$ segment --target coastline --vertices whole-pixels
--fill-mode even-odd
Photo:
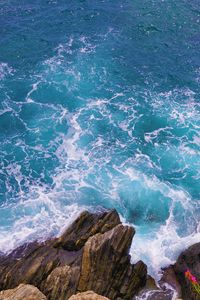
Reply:
[[[44,242],[36,242],[28,243],[16,249],[8,255],[1,255],[0,260],[0,299],[7,299],[5,290],[17,289],[17,293],[26,292],[27,286],[20,286],[20,284],[29,284],[34,286],[39,289],[48,300],[66,300],[75,297],[75,300],[82,296],[72,296],[77,294],[92,291],[101,297],[106,297],[111,300],[125,300],[138,299],[157,300],[159,299],[168,300],[180,299],[187,300],[199,299],[191,287],[191,283],[185,277],[184,273],[187,268],[198,278],[199,274],[198,256],[200,252],[200,246],[197,244],[191,247],[180,255],[176,263],[162,270],[162,276],[158,284],[148,273],[148,268],[142,261],[132,264],[129,252],[133,238],[134,241],[135,229],[131,226],[122,224],[119,216],[116,210],[102,210],[102,212],[91,213],[86,211],[81,213],[77,219],[68,227],[60,237],[47,240]],[[93,294],[86,294],[87,299],[93,299]]]

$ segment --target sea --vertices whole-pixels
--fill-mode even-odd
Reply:
[[[37,239],[41,240],[58,235],[84,210],[97,211],[106,208],[115,208],[119,213],[123,222],[135,227],[136,233],[130,251],[133,262],[141,259],[147,264],[149,273],[156,277],[162,268],[174,262],[182,251],[200,240],[200,0],[34,0],[0,0],[0,253],[8,253],[23,243]]]

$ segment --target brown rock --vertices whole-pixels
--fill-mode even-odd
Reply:
[[[79,293],[75,295],[73,295],[72,298],[71,296],[69,300],[110,300],[107,298],[97,294],[92,291],[86,291],[88,292]]]
[[[57,299],[61,300],[65,300],[67,299],[76,292],[77,287],[79,278],[80,271],[79,267],[73,267],[65,266],[63,267],[58,267],[54,269],[43,283],[41,287],[41,291],[47,296],[48,300],[53,300]]]
[[[116,210],[112,210],[108,212],[103,212],[98,214],[90,213],[86,211],[81,214],[78,219],[73,222],[72,224],[56,242],[54,247],[61,247],[66,250],[71,251],[76,251],[82,248],[89,237],[94,235],[97,233],[103,233],[113,228],[117,225],[121,223],[118,214]]]
[[[97,234],[89,239],[84,246],[81,271],[80,279],[78,289],[81,292],[92,290],[101,295],[106,296],[112,300],[117,299],[131,299],[132,296],[138,292],[139,288],[145,284],[146,280],[146,267],[142,262],[138,262],[135,266],[130,264],[130,257],[128,253],[134,233],[135,233],[133,228],[128,226],[118,225],[113,229],[103,234]]]
[[[65,266],[76,266],[80,265],[82,257],[82,252],[81,248],[90,236],[98,232],[105,232],[119,224],[120,222],[119,216],[115,210],[105,211],[99,213],[93,213],[85,212],[80,215],[63,234],[60,239],[53,239],[40,244],[36,242],[20,247],[14,251],[9,256],[0,258],[0,290],[17,287],[20,283],[28,283],[38,287],[39,289],[48,276],[55,268]]]
[[[41,284],[56,267],[60,266],[78,264],[81,259],[81,252],[68,252],[61,249],[56,249],[52,246],[51,241],[48,242],[40,245],[35,249],[31,250],[20,259],[16,259],[11,257],[9,263],[5,260],[0,266],[0,289],[4,289],[13,288],[21,283],[28,283],[38,287],[40,289]]]
[[[152,277],[149,275],[148,274],[146,284],[144,288],[144,289],[149,290],[159,290],[158,286],[157,286],[156,282],[153,277]]]
[[[35,287],[31,285],[28,285],[20,284],[17,288],[3,291],[0,292],[0,300],[47,300],[47,299],[44,294],[43,294]]]
[[[32,284],[41,290],[46,296],[48,300],[66,300],[74,294],[91,290],[112,300],[130,300],[145,285],[147,275],[146,266],[141,261],[134,265],[130,263],[129,249],[135,232],[133,228],[128,226],[123,226],[120,222],[119,216],[115,210],[92,214],[87,212],[82,213],[77,220],[73,222],[60,238],[56,238],[42,243],[34,242],[20,247],[7,256],[0,256],[0,290],[15,288],[21,283]]]

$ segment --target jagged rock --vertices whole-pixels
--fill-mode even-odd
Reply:
[[[97,233],[104,233],[109,230],[113,228],[117,225],[121,223],[119,216],[115,209],[108,212],[104,212],[100,214],[93,214],[86,211],[81,214],[78,219],[74,221],[74,222],[57,241],[55,244],[55,247],[61,247],[66,250],[71,251],[78,250],[82,248],[89,237],[94,235]]]
[[[159,288],[156,283],[154,279],[154,278],[149,275],[147,277],[146,283],[143,289],[142,288],[143,292],[145,290],[151,290],[156,291],[154,290],[159,290]]]
[[[124,300],[129,299],[146,283],[146,267],[142,262],[138,262],[135,266],[130,264],[130,257],[128,253],[134,233],[135,233],[133,228],[128,226],[119,225],[104,234],[97,234],[89,239],[84,246],[81,271],[78,289],[81,292],[92,290],[98,294],[106,296],[112,300],[117,299],[122,299]]]
[[[200,295],[197,294],[192,288],[191,284],[188,279],[186,279],[184,274],[188,269],[197,279],[198,283],[200,283],[200,243],[197,243],[186,250],[180,255],[175,265],[174,266],[174,270],[178,280],[181,285],[182,291],[182,298],[185,300],[198,300],[200,299]]]
[[[71,266],[76,266],[80,265],[82,254],[81,248],[90,236],[98,232],[105,232],[120,223],[119,216],[115,210],[105,211],[98,213],[93,213],[85,212],[80,215],[63,234],[60,239],[56,238],[40,244],[36,242],[23,246],[16,250],[7,257],[1,257],[0,262],[0,290],[17,287],[20,283],[29,283],[41,289],[41,286],[48,276],[55,268],[66,265]]]
[[[58,267],[54,269],[43,283],[41,287],[41,291],[47,296],[48,300],[53,300],[57,299],[61,300],[65,300],[67,299],[76,292],[77,287],[79,279],[80,269],[79,267],[75,267],[65,266],[63,267]]]
[[[39,245],[35,248],[31,249],[31,245],[29,246],[28,251],[21,259],[16,259],[12,256],[7,260],[0,264],[0,289],[4,289],[13,288],[22,283],[28,283],[38,287],[40,289],[41,284],[55,268],[59,266],[79,264],[81,259],[81,250],[78,252],[68,252],[61,249],[55,249],[52,244],[52,241]]]
[[[69,300],[110,300],[106,297],[104,297],[95,293],[92,291],[86,291],[88,292],[79,293],[75,295],[73,295],[72,298],[71,296]]]
[[[119,216],[115,210],[105,211],[93,214],[85,212],[80,215],[63,234],[60,238],[51,239],[43,243],[34,242],[20,247],[7,256],[0,256],[0,290],[15,288],[21,283],[31,284],[35,286],[44,293],[48,300],[66,300],[78,292],[84,292],[92,290],[98,294],[107,297],[111,300],[130,300],[145,284],[147,275],[146,266],[141,261],[134,265],[130,263],[129,249],[135,232],[133,228],[128,226],[123,226],[120,221]]]
[[[35,287],[31,285],[20,284],[17,288],[3,291],[0,292],[0,300],[47,300],[46,296],[39,291],[38,288]]]

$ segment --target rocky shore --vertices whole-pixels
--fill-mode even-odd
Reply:
[[[191,300],[198,300],[200,297],[196,291],[192,287],[191,282],[185,278],[185,271],[190,270],[195,277],[200,281],[200,244],[194,245],[180,255],[175,265],[169,267],[163,271],[163,275],[158,285],[155,282],[148,274],[147,266],[142,261],[132,264],[130,260],[129,250],[135,233],[134,227],[122,225],[118,214],[115,210],[105,211],[95,213],[83,212],[59,238],[55,238],[42,243],[37,242],[26,244],[15,250],[9,255],[0,257],[0,300],[48,300],[129,300],[133,299],[164,300],[172,300],[176,299]]]

